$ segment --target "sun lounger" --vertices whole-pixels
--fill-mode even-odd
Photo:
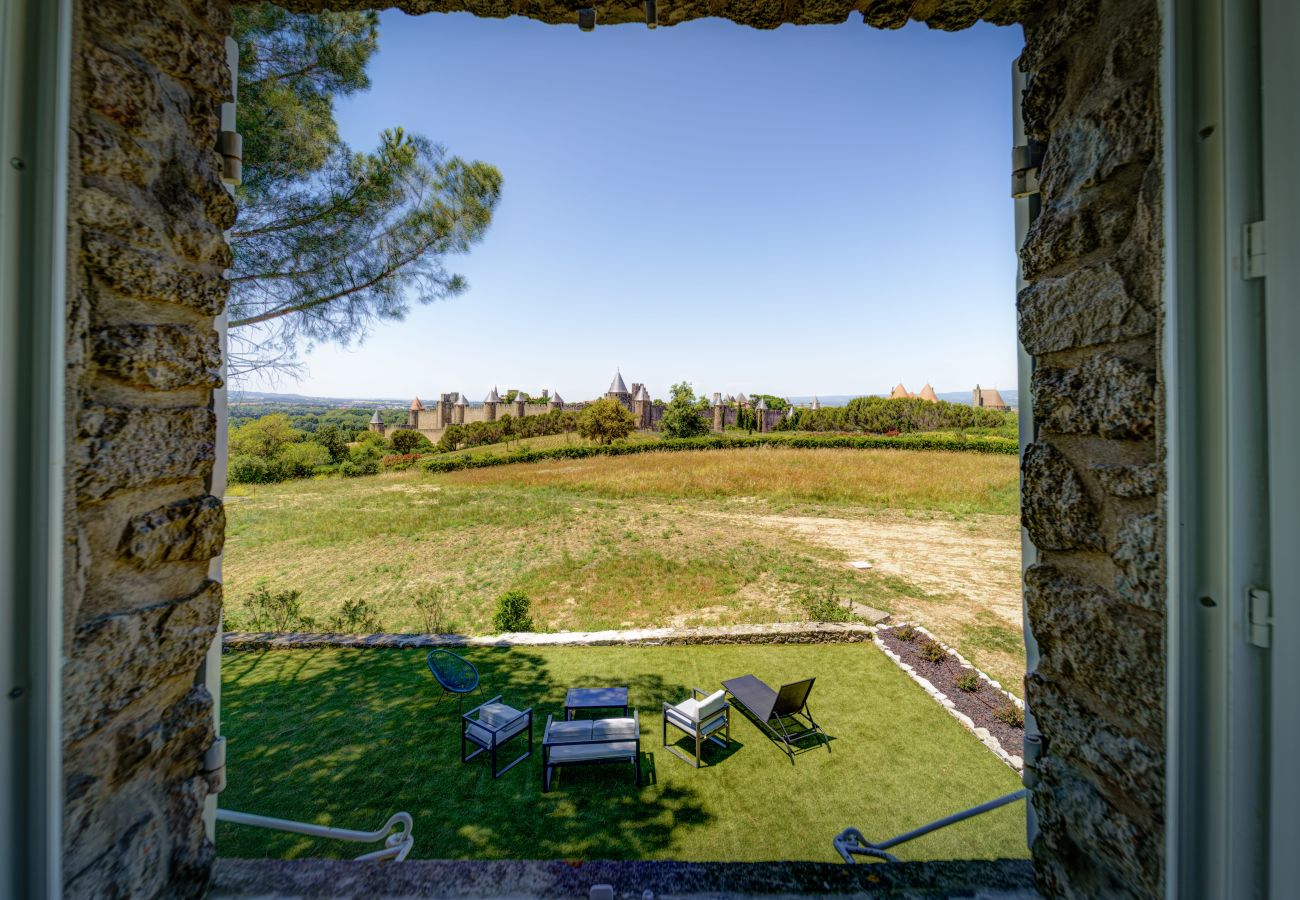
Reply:
[[[777,692],[752,674],[723,681],[723,687],[731,694],[733,702],[774,738],[782,743],[792,765],[794,761],[795,744],[805,738],[815,735],[825,742],[830,753],[830,741],[813,718],[807,702],[816,679],[812,678],[784,685]]]

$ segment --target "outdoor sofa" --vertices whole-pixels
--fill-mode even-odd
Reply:
[[[636,785],[640,786],[641,777],[639,713],[633,709],[631,717],[561,721],[554,721],[552,716],[547,716],[542,745],[543,779],[543,792],[549,791],[555,769],[568,766],[625,762],[633,764]]]

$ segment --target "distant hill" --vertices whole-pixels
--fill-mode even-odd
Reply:
[[[400,406],[405,407],[411,400],[395,398],[345,398],[315,397],[299,394],[236,390],[232,390],[227,398],[229,403],[289,404],[299,406],[318,406],[334,408],[364,407],[366,408]]]

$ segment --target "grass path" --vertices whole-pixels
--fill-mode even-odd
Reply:
[[[219,801],[224,808],[352,828],[372,829],[398,809],[414,815],[415,858],[464,858],[752,860],[837,860],[830,839],[850,824],[878,840],[1017,789],[1019,779],[871,645],[626,648],[477,649],[466,653],[479,668],[489,696],[501,692],[512,705],[535,707],[538,739],[547,713],[559,712],[568,685],[629,685],[631,703],[641,711],[643,766],[650,777],[637,789],[626,766],[563,770],[549,795],[540,790],[540,747],[531,759],[494,781],[481,760],[460,764],[455,702],[440,704],[422,654],[414,651],[277,651],[223,656],[223,732],[228,740],[229,785]],[[811,708],[833,740],[830,754],[822,746],[800,753],[794,766],[752,723],[738,715],[733,721],[731,751],[709,750],[698,772],[660,746],[659,705],[749,671],[775,684],[816,675]],[[903,859],[1025,857],[1025,811],[1017,804],[902,846]],[[363,851],[357,846],[224,824],[218,825],[217,844],[223,857],[350,856]]]

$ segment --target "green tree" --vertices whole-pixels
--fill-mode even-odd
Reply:
[[[329,455],[330,462],[338,463],[347,457],[347,440],[341,428],[333,424],[318,425],[313,435],[313,440],[325,448]]]
[[[704,416],[706,401],[702,398],[696,398],[691,384],[684,382],[671,386],[670,398],[660,422],[660,429],[666,438],[689,438],[707,433],[710,427]]]
[[[303,433],[293,428],[289,416],[281,413],[267,415],[238,427],[230,433],[229,447],[231,456],[244,455],[258,457],[267,460],[273,459],[284,446],[298,441],[303,437]]]
[[[412,299],[423,304],[458,294],[467,287],[463,278],[444,269],[444,256],[465,252],[485,235],[500,195],[502,178],[493,166],[449,156],[442,147],[398,127],[383,130],[374,152],[353,151],[341,140],[334,118],[333,101],[369,88],[366,68],[378,45],[378,17],[372,12],[331,12],[315,15],[295,14],[266,3],[235,8],[233,29],[239,48],[239,126],[244,138],[244,178],[236,197],[241,212],[230,237],[234,256],[230,282],[231,374],[236,378],[256,369],[294,369],[298,341],[348,344],[362,340],[373,323],[403,318]]]
[[[410,429],[399,429],[392,433],[389,440],[395,452],[399,454],[408,454],[414,452],[418,448],[431,446],[430,440],[418,431]]]
[[[580,435],[599,444],[606,444],[625,438],[635,429],[636,421],[632,413],[618,401],[612,398],[603,398],[586,406],[579,414],[577,424]]]

